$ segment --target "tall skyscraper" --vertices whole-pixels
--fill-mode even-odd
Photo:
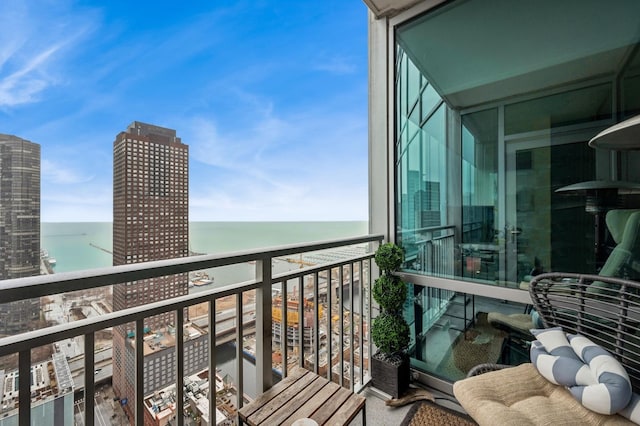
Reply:
[[[26,277],[40,274],[40,145],[11,135],[0,134],[0,280]],[[39,319],[39,298],[10,303],[0,303],[0,334],[11,334],[29,329],[33,321]]]
[[[113,265],[119,265],[189,256],[188,233],[188,146],[182,143],[175,130],[134,121],[125,131],[118,134],[114,143]],[[120,310],[156,301],[188,294],[188,273],[113,285],[113,310]],[[135,393],[133,380],[135,376],[132,342],[129,337],[133,327],[118,327],[113,334],[113,383],[115,394],[128,401],[125,411],[134,412]],[[169,324],[177,326],[172,312],[146,319],[145,325],[151,329],[157,329]]]

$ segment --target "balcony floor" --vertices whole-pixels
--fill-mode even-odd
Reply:
[[[410,409],[416,403],[411,403],[405,406],[399,407],[389,407],[385,405],[385,400],[389,397],[382,392],[369,386],[361,393],[366,399],[366,411],[367,417],[366,422],[367,426],[396,426],[400,425]],[[464,412],[461,408],[455,401],[453,397],[431,389],[429,389],[433,394],[438,404],[453,410]],[[362,425],[362,417],[360,414],[352,423],[353,426]]]

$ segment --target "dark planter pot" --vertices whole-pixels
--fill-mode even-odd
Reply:
[[[407,354],[403,355],[401,364],[397,365],[378,359],[377,354],[371,358],[372,378],[372,382],[373,386],[390,395],[395,399],[401,396],[408,390],[410,382],[410,360]]]

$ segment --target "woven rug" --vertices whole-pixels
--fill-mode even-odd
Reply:
[[[455,426],[459,425],[464,426],[469,426],[478,425],[470,417],[430,402],[418,402],[413,405],[400,425],[401,426]]]
[[[437,368],[436,372],[453,381],[464,378],[470,369],[479,364],[486,363],[494,363],[500,360],[504,340],[507,336],[506,332],[497,329],[491,326],[487,320],[487,313],[479,312],[476,317],[475,325],[459,335],[453,344],[452,349]]]

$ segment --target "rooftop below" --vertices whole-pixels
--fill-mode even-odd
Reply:
[[[176,343],[176,334],[175,327],[169,325],[156,330],[149,330],[143,338],[144,352],[145,356],[170,348],[174,347]],[[188,341],[199,337],[206,334],[206,331],[192,323],[186,323],[183,325],[185,341]],[[135,335],[131,331],[128,335],[131,346],[135,348]]]

